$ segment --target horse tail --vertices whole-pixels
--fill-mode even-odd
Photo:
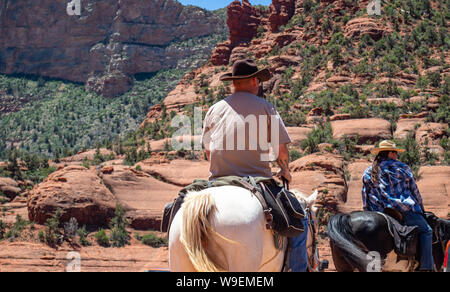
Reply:
[[[370,262],[368,258],[368,252],[361,241],[358,240],[353,234],[349,223],[350,219],[350,215],[346,214],[335,214],[330,220],[328,224],[328,234],[332,242],[341,250],[343,254],[342,254],[351,266],[356,267],[360,271],[367,271],[368,266]]]
[[[217,209],[216,207],[214,198],[207,192],[203,192],[199,193],[193,193],[187,196],[184,203],[183,216],[183,221],[180,239],[195,269],[199,272],[218,272],[223,271],[223,268],[208,255],[205,247],[207,240],[212,238],[212,234],[216,232],[212,228],[210,221]]]

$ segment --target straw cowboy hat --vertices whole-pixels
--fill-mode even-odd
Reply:
[[[375,155],[376,155],[380,152],[385,151],[394,151],[400,153],[407,151],[404,149],[397,148],[396,144],[392,141],[388,140],[383,140],[385,141],[380,142],[379,147],[377,147],[371,150],[371,153]]]
[[[258,68],[254,61],[250,59],[246,59],[244,60],[240,60],[236,61],[233,65],[232,72],[225,74],[220,77],[220,81],[227,81],[247,79],[251,78],[256,77],[262,82],[267,81],[271,78],[271,72],[267,69],[258,70]]]

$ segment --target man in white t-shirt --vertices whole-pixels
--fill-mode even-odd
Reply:
[[[292,179],[289,169],[289,153],[287,145],[292,142],[280,116],[273,105],[257,95],[260,89],[261,83],[270,79],[270,73],[267,69],[259,70],[253,60],[237,60],[233,66],[233,72],[223,75],[220,81],[233,81],[234,93],[225,99],[214,104],[209,110],[205,117],[202,140],[205,146],[210,164],[210,179],[226,176],[255,177],[272,177],[270,162],[275,160],[280,168],[278,178],[284,177],[290,183]]]

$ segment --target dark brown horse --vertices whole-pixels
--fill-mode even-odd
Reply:
[[[333,259],[336,270],[340,272],[351,272],[355,270],[362,272],[370,271],[373,267],[374,258],[374,254],[379,256],[380,266],[385,262],[387,255],[391,253],[394,249],[394,240],[388,228],[388,223],[385,216],[377,212],[363,211],[365,212],[355,212],[348,214],[336,214],[330,220],[328,226],[328,232]],[[450,238],[450,221],[438,218],[434,214],[427,212],[425,216],[430,227],[434,230],[433,243],[433,253],[436,270],[441,271],[444,260],[444,249]]]

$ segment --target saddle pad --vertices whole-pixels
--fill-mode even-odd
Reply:
[[[409,226],[403,225],[393,218],[383,213],[379,212],[378,213],[384,216],[388,223],[388,227],[390,232],[394,239],[395,244],[394,249],[397,255],[407,257],[415,257],[417,251],[418,241],[418,226]]]

